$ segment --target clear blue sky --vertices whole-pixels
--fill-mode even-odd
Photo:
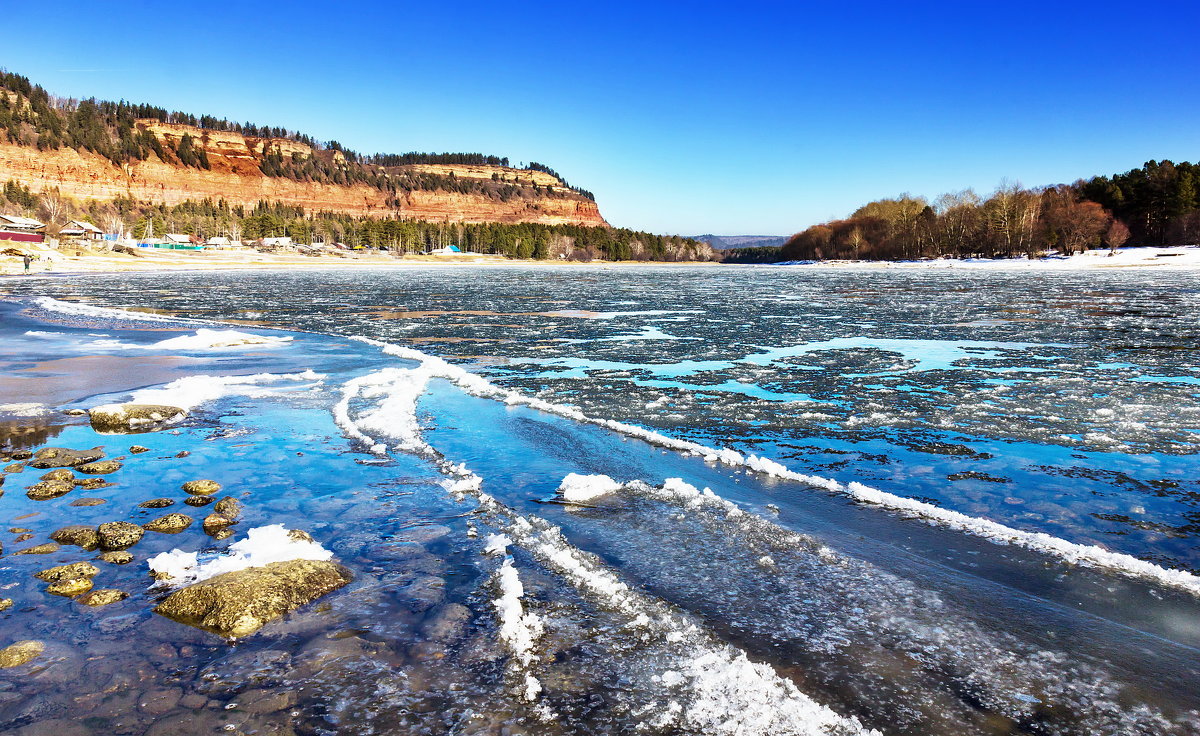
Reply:
[[[476,151],[545,163],[596,195],[604,216],[617,225],[670,233],[783,234],[849,212],[868,200],[908,192],[930,196],[970,186],[987,193],[1005,178],[1033,186],[1130,169],[1149,159],[1200,160],[1200,2],[794,3],[724,2],[542,3],[266,2],[251,3],[60,2],[52,15],[35,3],[8,4],[0,63],[61,95],[121,99],[295,129],[366,152]]]

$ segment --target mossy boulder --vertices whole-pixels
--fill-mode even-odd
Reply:
[[[12,607],[15,604],[11,598],[4,598],[0,600],[0,613]]]
[[[234,523],[232,519],[217,513],[211,513],[203,520],[202,525],[204,532],[211,535],[214,532],[222,530]]]
[[[215,494],[221,490],[222,486],[214,480],[206,479],[186,481],[182,486],[182,490],[189,494],[206,496]]]
[[[74,473],[70,469],[64,468],[57,468],[46,473],[40,476],[40,480],[47,481],[54,481],[74,483],[75,479]]]
[[[139,526],[130,522],[118,521],[116,522],[108,522],[100,525],[97,530],[102,548],[106,550],[119,550],[134,546],[142,537],[145,531]]]
[[[150,508],[155,509],[168,507],[174,505],[174,500],[169,498],[158,498],[142,502],[137,505],[141,508]]]
[[[126,564],[132,561],[134,557],[132,553],[122,550],[103,551],[98,557],[101,561],[112,564]]]
[[[212,503],[214,499],[209,496],[190,496],[183,500],[185,504],[194,507],[202,507]]]
[[[185,410],[176,406],[145,404],[110,404],[96,407],[89,410],[89,419],[94,430],[107,433],[143,431],[180,418],[186,414]]]
[[[66,482],[50,480],[51,481],[41,481],[27,488],[26,493],[27,497],[33,500],[48,500],[60,497],[69,493],[75,488],[74,484],[70,482]]]
[[[78,546],[87,551],[99,548],[99,537],[95,528],[82,525],[71,525],[57,530],[51,535],[51,539],[62,544]]]
[[[151,521],[143,525],[144,530],[172,534],[181,532],[188,528],[192,522],[192,518],[180,513],[172,513]]]
[[[26,640],[17,642],[0,650],[0,668],[10,668],[19,666],[29,663],[44,652],[45,646],[42,642],[33,640]]]
[[[93,577],[99,573],[99,568],[87,562],[77,562],[49,568],[35,573],[35,577],[48,583],[52,583],[84,577],[88,578]]]
[[[44,469],[75,467],[100,460],[104,457],[104,453],[99,446],[88,450],[74,450],[66,448],[49,447],[40,449],[34,454],[28,465],[35,468]]]
[[[115,589],[95,589],[80,596],[76,601],[82,604],[94,607],[102,606],[112,604],[128,598],[128,593]]]
[[[77,466],[77,471],[91,475],[98,475],[109,474],[115,472],[121,468],[122,464],[114,459],[92,462]]]
[[[103,478],[99,477],[90,477],[86,478],[76,478],[73,484],[86,490],[93,490],[113,485]]]
[[[82,577],[68,580],[64,580],[47,585],[46,592],[52,594],[67,597],[74,597],[86,593],[92,589],[93,583],[90,578]]]
[[[290,560],[223,574],[181,589],[169,595],[153,611],[170,619],[227,637],[243,637],[258,631],[263,625],[347,584],[352,578],[350,571],[341,565],[330,561]]]
[[[134,445],[129,448],[129,452],[132,454],[138,454],[148,452],[150,448],[143,446],[138,445]]]

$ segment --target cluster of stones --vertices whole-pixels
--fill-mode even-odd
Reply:
[[[344,566],[328,561],[291,560],[231,572],[173,591],[154,610],[171,619],[227,637],[250,635],[267,623],[349,582],[353,576]],[[22,472],[28,467],[48,470],[25,492],[30,499],[40,501],[63,497],[78,487],[93,489],[112,485],[101,477],[119,471],[122,458],[105,459],[102,447],[83,450],[50,447],[10,454],[10,459],[19,461],[3,469],[5,475]],[[59,551],[64,545],[98,553],[95,560],[118,565],[131,563],[135,556],[128,550],[138,544],[147,532],[177,535],[190,527],[194,520],[185,513],[171,512],[141,524],[117,519],[94,526],[78,524],[64,526],[51,534],[51,541],[21,550],[18,554],[45,554]],[[46,585],[46,592],[70,598],[86,606],[103,606],[123,600],[129,595],[120,589],[96,589],[93,580],[101,571],[91,562],[82,561],[43,569],[34,575]],[[223,487],[212,479],[195,479],[182,484],[186,506],[210,508],[200,525],[204,533],[216,540],[228,539],[242,512],[242,504],[233,496],[216,497]],[[37,657],[45,648],[41,642],[18,642],[0,651],[0,666],[19,666]],[[138,509],[167,509],[177,500],[165,497],[140,502]],[[70,505],[87,506],[104,504],[104,498],[78,499]],[[30,530],[14,527],[18,543],[34,538]],[[299,541],[313,541],[305,531],[293,530],[288,536]],[[11,599],[0,599],[0,612],[14,605]],[[137,455],[149,449],[135,444],[128,452]],[[95,427],[98,414],[93,410],[92,419]],[[147,415],[147,419],[159,421],[158,417]],[[4,477],[0,474],[0,495]]]

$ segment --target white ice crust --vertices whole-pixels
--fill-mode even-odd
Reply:
[[[199,553],[176,549],[158,554],[147,561],[151,572],[169,575],[168,583],[173,586],[181,586],[205,580],[222,574],[282,561],[303,560],[325,561],[332,558],[333,553],[318,543],[288,537],[288,531],[281,523],[249,529],[246,537],[230,545],[227,553],[209,557],[201,561]]]
[[[564,501],[576,503],[585,503],[615,492],[621,488],[621,484],[607,475],[585,475],[570,473],[563,480],[558,488],[560,495]]]

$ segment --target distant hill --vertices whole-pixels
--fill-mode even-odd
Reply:
[[[780,247],[788,240],[789,236],[751,235],[733,235],[721,236],[710,234],[692,236],[696,240],[707,243],[715,250],[724,250],[765,247]]]
[[[443,222],[607,226],[590,192],[573,186],[547,166],[535,162],[515,169],[506,158],[475,153],[410,153],[361,155],[335,141],[321,142],[291,130],[167,110],[153,105],[55,97],[23,76],[0,70],[0,182],[11,181],[37,194],[55,193],[85,202],[131,201],[172,206],[207,198],[250,209],[262,201],[303,208],[308,212],[330,212],[355,216]]]

